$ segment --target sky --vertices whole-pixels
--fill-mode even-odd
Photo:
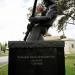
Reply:
[[[33,1],[35,0],[0,0],[0,42],[11,41],[18,41],[23,40],[23,39],[25,35],[24,36],[23,32],[26,32],[26,28],[28,23],[27,17],[26,13],[27,15],[28,9],[27,11],[28,7],[34,6],[33,5]],[[70,23],[67,27],[66,31],[65,29],[65,34],[67,37],[75,39],[75,26],[74,25],[70,25]],[[50,28],[48,32],[53,35],[55,36],[60,35],[62,35],[62,32],[58,33],[55,28]]]

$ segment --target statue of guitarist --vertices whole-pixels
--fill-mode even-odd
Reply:
[[[29,41],[38,41],[39,40],[44,41],[43,36],[48,30],[50,26],[51,28],[52,24],[54,21],[57,15],[57,10],[55,0],[43,0],[43,4],[44,3],[46,9],[44,11],[43,7],[38,7],[37,11],[40,12],[42,12],[41,16],[31,16],[29,19],[29,20],[31,23],[30,25],[29,23],[27,27],[28,31],[29,32],[27,32],[25,37],[24,40],[25,41],[29,42],[27,41],[31,42]],[[36,8],[35,5],[34,7]]]

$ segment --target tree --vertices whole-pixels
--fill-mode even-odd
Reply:
[[[2,45],[2,51],[5,53],[7,45],[7,43],[3,44]]]
[[[1,54],[1,46],[2,46],[0,42],[0,56]]]
[[[56,14],[61,16],[61,18],[59,20],[57,26],[56,24],[57,29],[59,32],[64,30],[65,27],[66,29],[66,27],[69,22],[69,20],[73,20],[73,23],[69,23],[75,25],[74,21],[75,23],[75,0],[56,0],[57,9],[57,13],[59,14]],[[30,14],[27,15],[29,16],[32,12],[32,7],[31,7],[27,10],[29,10]],[[42,3],[44,2],[40,3],[36,6],[38,7],[40,5],[44,7],[44,3]],[[38,14],[37,12],[36,14]],[[42,1],[43,0],[41,0],[41,1]]]
[[[70,23],[74,25],[75,17],[75,0],[57,0],[57,7],[58,15],[62,15],[61,19],[59,21],[57,26],[59,31],[63,30],[67,25],[69,23],[68,20],[73,20],[73,23]]]

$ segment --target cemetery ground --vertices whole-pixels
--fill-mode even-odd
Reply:
[[[66,75],[75,75],[75,55],[71,54],[70,55],[66,55],[65,60],[65,65]],[[8,65],[3,65],[5,66],[0,65],[0,75],[8,75]],[[1,66],[2,66],[2,67],[1,68]]]

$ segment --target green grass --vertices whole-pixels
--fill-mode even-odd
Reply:
[[[5,65],[1,65],[0,68],[0,75],[8,75],[8,65],[7,64]]]
[[[65,59],[65,63],[66,75],[75,75],[75,55],[67,55],[67,57]]]
[[[5,53],[2,51],[1,50],[0,57],[3,56],[8,56],[8,52],[7,49]]]
[[[65,59],[65,65],[66,75],[75,75],[75,55],[67,55],[67,57]],[[0,75],[8,75],[8,65],[4,65],[6,66],[0,67]],[[2,66],[1,64],[0,66]]]

